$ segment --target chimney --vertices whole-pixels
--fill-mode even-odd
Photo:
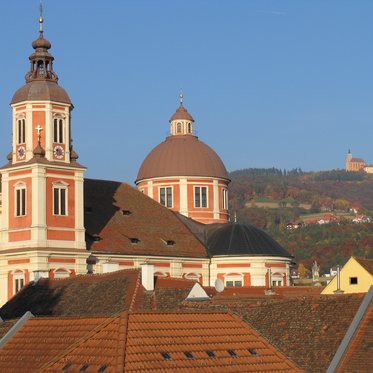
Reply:
[[[142,264],[141,263],[142,273],[142,277],[141,275],[142,281],[142,286],[148,291],[153,291],[154,289],[154,265],[146,263]]]
[[[340,267],[338,264],[337,269],[337,290],[333,291],[335,292],[333,293],[340,294],[344,293],[344,291],[340,289]]]

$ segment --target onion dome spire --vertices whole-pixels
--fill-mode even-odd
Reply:
[[[58,78],[57,74],[53,72],[53,62],[54,58],[48,51],[51,47],[51,43],[46,39],[44,37],[44,33],[43,26],[44,20],[42,12],[42,1],[40,1],[39,33],[39,37],[33,41],[32,46],[35,51],[29,58],[31,64],[30,67],[30,71],[26,74],[25,79],[27,83],[36,80],[45,80],[57,82]]]

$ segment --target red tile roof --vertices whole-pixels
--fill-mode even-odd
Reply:
[[[361,322],[350,344],[348,349],[339,366],[337,372],[352,373],[360,372],[361,373],[365,372],[367,373],[372,372],[373,368],[373,303],[372,303],[369,310]]]
[[[254,330],[236,316],[229,313],[139,313],[119,315],[104,326],[80,341],[77,345],[70,348],[42,369],[41,372],[61,372],[64,367],[70,363],[70,372],[78,372],[86,363],[90,372],[97,372],[101,367],[106,367],[105,373],[124,371],[128,373],[133,372],[149,372],[160,371],[165,373],[186,372],[300,372],[300,370],[288,359],[274,348]],[[209,356],[207,352],[211,352],[214,356]]]
[[[41,279],[35,283],[31,283],[25,287],[0,309],[0,316],[4,319],[9,319],[21,317],[25,312],[29,311],[36,315],[72,316],[107,315],[130,309],[135,300],[137,293],[141,287],[140,270],[132,269],[134,270],[125,270],[96,275],[89,275],[77,276],[59,280],[45,279]]]
[[[341,373],[369,373],[373,371],[373,286],[365,297],[360,307],[335,356],[330,366],[328,371],[331,371]]]
[[[29,319],[23,326],[0,350],[0,371],[8,373],[28,373],[38,371],[41,367],[74,343],[78,341],[107,319],[108,318],[98,317],[92,318],[86,317],[77,319],[69,318],[38,318]]]
[[[117,182],[85,179],[85,223],[87,235],[87,246],[94,253],[102,252],[144,256],[149,255],[183,257],[206,257],[207,253],[205,247],[175,215],[174,213],[147,196],[128,185]],[[168,245],[166,241],[173,241],[175,244]]]
[[[339,346],[363,298],[363,294],[355,294],[353,295],[322,295],[304,296],[280,298],[265,297],[261,296],[257,298],[253,297],[233,296],[215,297],[210,301],[204,302],[184,302],[184,306],[188,309],[202,309],[207,308],[212,309],[231,310],[239,314],[246,322],[257,330],[260,334],[292,360],[303,370],[310,373],[324,373],[329,365]]]
[[[189,294],[195,283],[194,281],[184,279],[166,278],[157,278],[155,284],[155,288],[153,292],[145,292],[142,297],[141,301],[136,304],[133,310],[160,310],[169,311],[184,309],[183,303]]]
[[[28,311],[37,316],[73,316],[108,315],[127,310],[178,310],[183,308],[183,303],[194,285],[195,281],[177,278],[155,278],[155,291],[145,291],[141,284],[141,275],[139,270],[131,269],[96,275],[84,275],[59,280],[51,279],[42,279],[35,283],[31,283],[26,286],[0,309],[0,316],[5,319],[18,318]],[[2,328],[4,323],[0,323],[0,336]]]

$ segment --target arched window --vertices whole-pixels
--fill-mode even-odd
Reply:
[[[224,276],[224,278],[225,286],[230,287],[242,287],[243,285],[243,276],[240,274],[235,273],[231,273]]]
[[[16,270],[12,273],[13,277],[13,295],[19,292],[21,289],[25,284],[25,275],[23,271],[21,270]]]
[[[189,280],[193,280],[199,282],[200,278],[200,275],[195,273],[188,273],[187,275],[186,273],[184,277]]]
[[[70,272],[67,270],[63,268],[59,268],[54,271],[54,278],[57,279],[61,279],[70,277]]]
[[[188,133],[192,133],[192,127],[190,121],[188,124]]]
[[[277,273],[272,274],[271,278],[272,284],[272,286],[283,286],[283,278],[282,274],[277,272]]]
[[[68,184],[62,181],[58,181],[53,183],[53,215],[65,216],[68,215]]]
[[[14,215],[17,217],[25,216],[26,214],[26,184],[23,182],[19,182],[14,185]]]
[[[25,119],[23,118],[21,118],[17,120],[17,144],[23,144],[26,142],[25,139]]]
[[[182,124],[183,123],[179,122],[177,124],[177,133],[181,133],[182,131]]]
[[[62,118],[56,117],[58,118],[54,118],[53,135],[53,139],[54,143],[63,143],[63,127],[64,121]]]

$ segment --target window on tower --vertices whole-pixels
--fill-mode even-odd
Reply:
[[[24,272],[20,270],[15,270],[17,271],[13,272],[13,295],[19,292],[24,285],[25,283],[25,276]]]
[[[188,124],[188,133],[192,133],[192,127],[190,121]]]
[[[171,187],[161,187],[159,190],[159,203],[169,208],[172,208],[173,206],[173,188]]]
[[[57,183],[59,184],[54,185],[53,188],[53,214],[55,215],[62,216],[66,216],[68,213],[67,209],[68,191],[67,184]]]
[[[19,217],[27,215],[26,214],[26,187],[24,183],[19,183],[15,185],[15,216]]]
[[[177,133],[181,133],[182,131],[182,124],[183,123],[179,122],[177,124]]]
[[[17,124],[17,144],[24,144],[25,142],[25,119],[18,119]]]
[[[207,187],[203,186],[204,187],[194,187],[194,206],[197,208],[206,208],[207,206]]]
[[[53,133],[53,139],[54,143],[63,143],[63,119],[59,118],[55,118],[54,120]]]

